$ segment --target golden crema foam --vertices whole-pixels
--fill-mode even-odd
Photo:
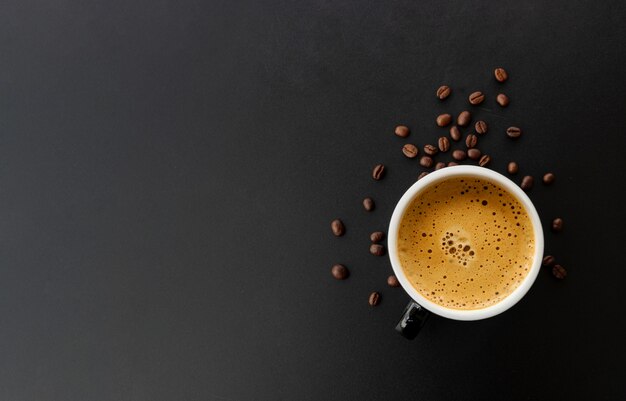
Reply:
[[[432,302],[448,308],[465,310],[480,309],[496,304],[505,298],[518,287],[531,269],[535,248],[533,226],[528,214],[523,205],[509,192],[497,184],[487,180],[473,177],[454,177],[428,187],[412,201],[401,220],[398,235],[398,253],[402,269],[416,290]]]

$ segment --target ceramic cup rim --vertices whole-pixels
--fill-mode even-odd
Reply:
[[[393,270],[401,285],[413,300],[431,312],[444,317],[457,320],[478,320],[488,318],[499,314],[509,309],[524,297],[534,282],[540,270],[542,262],[544,243],[542,226],[538,213],[526,193],[516,184],[508,178],[492,170],[483,167],[473,166],[451,166],[432,172],[416,182],[407,190],[397,203],[390,221],[388,235],[388,253]],[[397,252],[398,229],[404,213],[413,200],[427,188],[439,182],[458,176],[462,176],[482,178],[500,185],[519,200],[525,207],[531,221],[534,233],[535,247],[532,264],[529,272],[517,288],[501,301],[485,308],[473,310],[463,310],[448,308],[430,301],[418,292],[409,281],[402,268]]]

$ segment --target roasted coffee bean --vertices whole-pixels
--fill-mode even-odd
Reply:
[[[491,159],[489,155],[485,154],[484,156],[483,154],[479,161],[479,165],[482,167],[484,167],[490,163]]]
[[[420,159],[420,165],[424,167],[429,168],[431,167],[433,163],[433,159],[431,157],[427,156],[422,156]]]
[[[437,162],[435,166],[435,170],[439,170],[447,166],[446,165],[444,162]]]
[[[387,284],[391,287],[399,287],[400,285],[400,284],[396,276],[394,275],[390,275],[387,279]]]
[[[470,112],[466,111],[462,111],[457,118],[457,125],[463,127],[467,126],[470,122],[471,120],[471,116]]]
[[[375,256],[380,256],[384,255],[384,249],[383,245],[374,243],[370,245],[370,253]]]
[[[511,127],[507,128],[506,133],[508,137],[513,138],[517,138],[522,135],[520,134],[522,133],[520,128],[511,126],[513,127]]]
[[[488,125],[484,121],[480,120],[475,123],[475,129],[478,134],[482,134],[481,135],[486,133],[488,129]]]
[[[547,185],[549,185],[553,183],[555,179],[555,175],[552,173],[546,173],[543,177],[543,183]]]
[[[372,292],[369,297],[369,305],[373,307],[378,305],[379,304],[381,300],[381,296],[380,293],[376,292]]]
[[[453,140],[458,141],[461,139],[462,135],[457,126],[452,126],[450,129],[450,136]]]
[[[380,231],[377,231],[370,234],[370,239],[372,243],[377,243],[381,242],[384,237],[384,233]]]
[[[475,105],[477,105],[483,102],[485,98],[484,94],[482,92],[478,91],[477,91],[470,94],[469,99],[470,104]]]
[[[478,137],[477,136],[473,134],[469,134],[466,138],[466,144],[467,148],[472,148],[476,147],[478,141]]]
[[[363,200],[363,206],[366,211],[371,211],[375,209],[375,204],[372,198],[368,197]]]
[[[562,231],[563,227],[563,220],[560,218],[555,218],[552,222],[552,231],[557,232],[558,232]]]
[[[558,279],[563,279],[567,276],[567,272],[565,268],[562,266],[558,264],[557,264],[553,266],[552,271],[553,275]]]
[[[501,107],[505,107],[508,106],[509,102],[509,97],[502,93],[501,93],[496,96],[496,101]]]
[[[429,174],[429,173],[425,171],[421,173],[420,173],[418,177],[418,180],[422,179],[424,177]]]
[[[511,163],[510,161],[507,167],[507,172],[510,174],[515,174],[517,173],[519,168],[517,163],[513,161]]]
[[[405,144],[402,149],[403,154],[408,158],[414,158],[418,155],[419,151],[417,147],[415,145],[411,144]]]
[[[453,161],[449,161],[451,162],[448,162],[447,166],[449,167],[454,166],[458,166],[459,164]]]
[[[469,150],[468,148],[467,155],[468,157],[473,160],[477,160],[480,159],[482,154],[480,150],[475,148],[470,148]]]
[[[331,272],[333,277],[338,280],[343,280],[349,277],[349,271],[344,265],[338,264],[336,264],[332,266]]]
[[[438,147],[441,152],[446,152],[449,150],[450,146],[450,142],[448,138],[443,136],[438,139]]]
[[[430,156],[433,156],[438,153],[438,149],[434,145],[428,144],[424,146],[424,153],[425,153]]]
[[[378,180],[382,179],[385,173],[385,166],[382,164],[378,164],[373,168],[372,175],[372,176],[374,180]]]
[[[448,86],[444,85],[443,85],[439,87],[436,93],[436,95],[440,100],[444,100],[445,99],[450,95],[451,91],[451,90]]]
[[[467,155],[465,151],[459,149],[452,151],[452,156],[454,160],[460,161],[465,160]]]
[[[524,191],[528,191],[532,189],[534,182],[534,180],[532,176],[528,175],[526,176],[524,176],[521,183],[521,187]]]
[[[438,116],[436,120],[436,124],[440,127],[444,127],[448,125],[449,125],[452,120],[452,116],[449,114],[442,114]]]
[[[542,265],[547,267],[552,266],[555,262],[555,257],[551,255],[547,255],[543,257]]]
[[[508,75],[506,71],[502,68],[496,68],[494,71],[494,75],[497,81],[499,82],[503,82],[507,80],[508,79]]]
[[[345,228],[343,223],[340,219],[336,219],[331,222],[331,229],[334,235],[338,237],[343,235],[345,232]]]
[[[410,131],[408,127],[403,125],[400,125],[395,128],[395,135],[398,135],[396,136],[404,138],[407,137],[410,133]]]

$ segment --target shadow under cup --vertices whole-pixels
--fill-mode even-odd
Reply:
[[[401,198],[394,211],[389,225],[388,244],[388,251],[393,270],[403,288],[410,296],[412,300],[407,306],[396,329],[407,338],[414,338],[425,322],[430,312],[450,319],[471,321],[483,319],[494,316],[505,311],[517,303],[529,290],[536,278],[541,266],[543,251],[543,232],[540,220],[535,208],[525,192],[517,185],[505,176],[484,167],[470,166],[451,166],[431,173],[421,179],[410,187]],[[402,266],[398,250],[399,232],[405,214],[414,200],[423,195],[425,191],[445,181],[459,177],[468,178],[475,178],[490,182],[502,188],[523,206],[533,229],[534,251],[528,272],[515,289],[496,303],[488,306],[476,309],[460,309],[448,307],[432,301],[418,291],[408,278]],[[424,213],[428,213],[428,207],[424,207]]]

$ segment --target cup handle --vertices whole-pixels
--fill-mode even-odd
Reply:
[[[394,329],[406,338],[411,340],[415,338],[425,323],[430,313],[424,308],[415,302],[411,300],[406,307],[400,320]]]

